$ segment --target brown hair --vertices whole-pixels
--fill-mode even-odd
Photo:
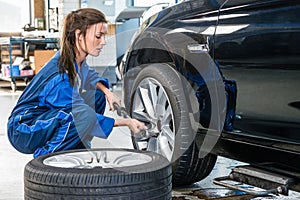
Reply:
[[[76,44],[75,30],[79,29],[85,40],[86,32],[87,28],[92,25],[102,22],[107,23],[105,16],[102,12],[96,9],[90,8],[83,8],[72,12],[67,15],[64,20],[64,24],[62,32],[61,40],[60,44],[61,54],[59,62],[59,72],[63,74],[68,73],[69,80],[71,85],[74,86],[75,82],[76,75],[76,71],[74,67],[74,63],[76,55],[76,51],[78,51]]]

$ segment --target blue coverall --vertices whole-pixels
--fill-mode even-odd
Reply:
[[[70,85],[67,73],[62,74],[58,72],[58,67],[60,52],[59,50],[51,59],[30,82],[21,95],[8,120],[8,137],[11,144],[19,151],[23,153],[29,154],[33,153],[35,157],[53,152],[72,149],[87,148],[91,148],[91,139],[95,136],[103,138],[107,138],[112,130],[115,119],[103,116],[106,104],[106,100],[105,96],[100,90],[96,89],[96,83],[100,82],[109,88],[108,80],[99,76],[94,70],[90,69],[85,61],[79,70],[76,64],[77,76],[77,81],[74,87]]]

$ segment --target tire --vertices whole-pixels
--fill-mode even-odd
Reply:
[[[162,156],[153,152],[149,152],[126,149],[93,149],[89,150],[73,150],[54,153],[38,157],[32,160],[25,166],[24,175],[24,195],[25,199],[76,199],[101,199],[105,200],[120,199],[155,199],[159,200],[172,198],[172,171],[170,163]]]
[[[192,104],[199,104],[195,98],[193,89],[186,87],[189,85],[184,78],[180,78],[180,76],[171,65],[159,63],[141,67],[142,71],[137,75],[132,88],[130,110],[131,116],[147,123],[150,128],[148,131],[153,136],[148,139],[139,139],[132,137],[134,148],[141,150],[153,151],[163,155],[170,161],[172,161],[173,175],[173,186],[177,186],[188,185],[201,180],[210,174],[216,162],[217,156],[209,153],[204,155],[199,149],[195,141],[195,138],[198,128],[194,129],[189,114],[194,113]],[[163,94],[166,96],[162,98]],[[167,117],[164,115],[170,115]]]

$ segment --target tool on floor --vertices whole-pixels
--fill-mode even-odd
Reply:
[[[140,140],[145,140],[150,138],[151,137],[157,137],[158,133],[156,133],[152,130],[154,129],[156,125],[154,123],[150,122],[146,122],[147,130],[143,130],[139,133],[137,134],[133,134],[132,132],[132,136],[139,139]],[[129,114],[127,112],[125,108],[120,106],[116,103],[113,104],[115,110],[119,116],[126,118],[131,118]],[[144,121],[140,119],[136,119],[143,122],[145,122]]]
[[[270,194],[279,194],[288,195],[289,188],[293,190],[298,191],[300,186],[295,180],[296,179],[265,169],[258,168],[250,165],[243,166],[236,166],[228,176],[215,178],[213,181],[215,184],[223,186],[231,189],[238,190],[256,196],[266,196]],[[251,189],[246,188],[241,184],[246,184],[260,188],[265,189],[263,190],[255,191]],[[228,182],[225,181],[232,181],[239,182],[240,184]]]

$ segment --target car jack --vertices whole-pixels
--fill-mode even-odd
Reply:
[[[298,190],[300,186],[297,184],[295,179],[279,174],[249,165],[243,166],[238,166],[233,169],[231,173],[227,176],[215,178],[213,181],[214,184],[223,186],[234,190],[238,190],[254,196],[267,196],[271,194],[277,194],[275,195],[281,194],[287,196],[289,189]],[[253,190],[248,187],[244,187],[241,183],[256,187],[263,189],[258,191]],[[237,182],[240,184],[233,184]]]

